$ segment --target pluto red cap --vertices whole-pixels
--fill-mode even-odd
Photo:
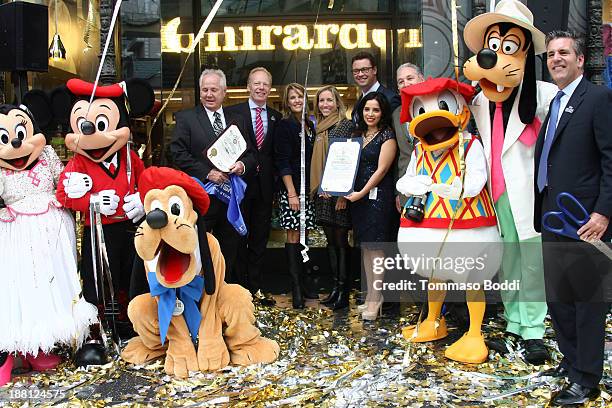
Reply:
[[[169,186],[174,185],[182,187],[193,202],[194,207],[199,211],[200,215],[204,215],[208,210],[210,204],[210,200],[208,195],[202,186],[193,178],[181,171],[166,167],[159,167],[153,166],[144,170],[138,181],[138,187],[141,198],[143,202],[147,193],[153,189],[158,189],[162,190]]]
[[[93,93],[94,84],[89,82],[84,81],[80,79],[73,78],[67,81],[66,85],[69,90],[75,95],[80,96],[89,96]],[[122,87],[118,84],[112,84],[114,85],[103,86],[97,85],[95,95],[96,97],[109,98],[118,97],[123,95],[123,91]]]
[[[471,100],[475,91],[474,87],[467,84],[462,83],[450,78],[428,78],[426,81],[405,87],[401,91],[401,97],[402,105],[400,120],[402,123],[411,121],[410,106],[412,101],[415,96],[426,95],[439,92],[446,89],[451,89],[456,91],[464,97],[468,104]]]

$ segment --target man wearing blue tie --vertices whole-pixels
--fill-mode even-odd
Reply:
[[[560,365],[547,374],[568,379],[565,387],[552,399],[552,405],[565,406],[584,403],[599,396],[598,386],[603,370],[605,323],[609,305],[602,285],[606,275],[612,272],[611,261],[603,257],[593,246],[550,232],[542,227],[542,217],[546,212],[557,210],[557,195],[562,192],[569,193],[578,199],[590,215],[590,220],[577,231],[581,241],[602,240],[610,242],[612,231],[609,223],[612,207],[612,90],[593,84],[583,77],[584,55],[584,40],[569,32],[555,31],[547,35],[547,67],[559,90],[551,104],[549,114],[540,131],[535,152],[535,195],[534,228],[542,233],[544,264],[547,301],[559,348],[564,355]]]

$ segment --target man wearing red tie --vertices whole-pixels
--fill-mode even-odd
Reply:
[[[248,77],[247,86],[250,95],[248,101],[228,107],[226,111],[242,116],[245,122],[250,124],[245,135],[256,148],[256,155],[258,162],[258,166],[255,172],[247,181],[247,188],[241,207],[242,215],[248,229],[247,235],[241,239],[238,255],[237,266],[237,276],[262,304],[273,305],[275,300],[262,292],[262,278],[261,265],[267,244],[271,225],[272,203],[274,188],[274,134],[277,124],[281,118],[281,113],[267,105],[267,101],[272,85],[272,76],[268,70],[262,67],[256,67],[251,70]]]
[[[566,386],[552,399],[552,405],[566,406],[585,403],[598,397],[603,368],[606,315],[609,309],[609,291],[606,295],[606,282],[612,270],[612,262],[593,246],[582,241],[602,240],[609,243],[612,236],[609,220],[612,213],[612,138],[610,132],[612,128],[612,91],[604,87],[594,85],[583,77],[584,55],[584,40],[569,32],[555,31],[547,35],[547,67],[558,89],[538,137],[535,153],[535,195],[534,228],[542,232],[546,293],[549,311],[563,358],[559,366],[546,374],[567,379]],[[542,216],[548,212],[560,210],[556,199],[561,192],[572,194],[590,216],[589,221],[576,231],[581,242],[550,231],[543,226]],[[575,212],[574,206],[564,202],[570,212]]]

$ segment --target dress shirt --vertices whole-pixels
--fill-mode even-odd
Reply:
[[[268,126],[268,122],[267,107],[265,104],[262,106],[257,105],[250,97],[248,100],[249,108],[251,116],[252,126],[254,134],[256,134],[256,108],[262,108],[261,117],[263,124],[264,139],[267,134]]]

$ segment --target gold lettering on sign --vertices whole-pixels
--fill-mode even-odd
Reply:
[[[205,35],[200,43],[205,52],[211,52],[266,51],[273,51],[277,48],[273,36],[277,36],[283,48],[289,51],[317,49],[334,49],[334,38],[338,40],[337,45],[345,49],[367,49],[373,46],[384,50],[387,46],[389,30],[377,28],[368,30],[368,25],[364,23],[355,24],[351,23],[343,24],[317,24],[309,26],[303,24],[279,25],[266,25],[254,26],[250,25],[232,26],[223,26],[223,32],[210,32]],[[175,53],[188,52],[194,42],[194,34],[178,34],[178,29],[182,20],[178,17],[171,20],[160,28],[162,51]],[[397,33],[400,40],[399,46],[410,48],[422,47],[421,34],[420,29],[398,29]]]
[[[179,16],[169,21],[166,25],[161,27],[160,34],[162,45],[162,52],[174,52],[172,53],[188,52],[193,44],[194,34],[178,34],[177,32],[181,22]],[[187,45],[183,45],[185,41]]]
[[[283,48],[287,50],[291,51],[295,50],[299,48],[306,50],[311,49],[313,45],[313,40],[309,38],[308,27],[305,25],[296,24],[294,25],[288,25],[284,27],[283,32],[286,36],[282,41]]]
[[[340,29],[338,24],[315,24],[314,28],[317,41],[314,45],[314,49],[330,49],[333,47],[328,38],[328,33],[335,35],[337,35]]]
[[[340,27],[339,36],[339,41],[341,46],[346,49],[365,48],[371,48],[371,44],[367,40],[367,24],[344,24]],[[353,31],[355,35],[355,40],[350,39],[352,38],[351,31]]]
[[[257,47],[258,50],[275,50],[275,45],[271,41],[271,34],[278,36],[282,35],[283,30],[283,26],[278,26],[272,25],[274,26],[257,26],[257,29],[260,33],[260,39],[261,39],[260,43]]]
[[[236,37],[234,28],[230,26],[225,26],[224,29],[224,42],[223,51],[238,51],[241,49],[236,46]]]
[[[242,33],[242,45],[241,50],[244,51],[252,51],[257,50],[257,47],[254,45],[253,28],[252,26],[242,26],[238,28]]]

